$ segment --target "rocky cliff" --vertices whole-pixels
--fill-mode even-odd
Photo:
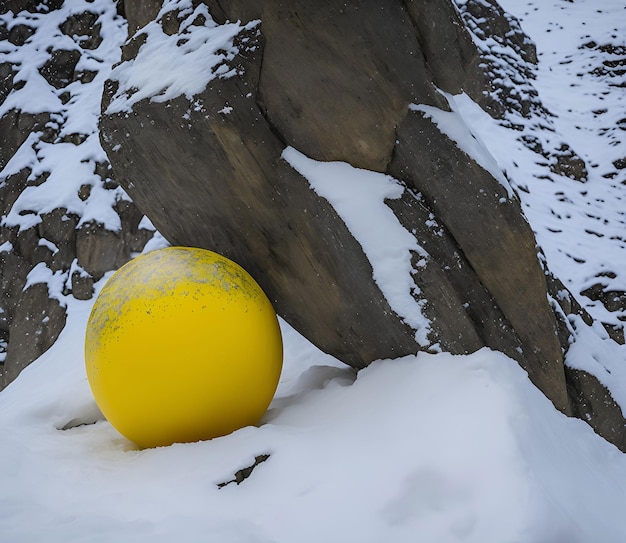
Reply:
[[[6,98],[2,107],[3,171],[2,275],[5,298],[6,383],[53,341],[63,322],[63,295],[89,296],[92,282],[131,257],[152,233],[139,225],[143,212],[170,243],[213,249],[239,262],[258,280],[283,318],[318,347],[357,369],[377,360],[431,349],[467,354],[485,346],[505,352],[521,364],[534,382],[562,412],[579,416],[621,448],[626,448],[622,411],[595,376],[564,364],[573,336],[572,315],[591,323],[592,319],[548,269],[514,187],[472,135],[457,108],[454,96],[466,96],[513,129],[518,118],[548,115],[532,83],[536,51],[517,23],[494,2],[437,0],[335,2],[273,1],[125,1],[98,13],[68,3],[15,3],[5,13],[5,40],[33,48],[40,56],[37,74],[47,82],[55,108],[39,111],[16,98],[27,91],[26,78],[9,59],[4,63]],[[91,145],[84,161],[85,180],[61,206],[27,205],[31,187],[49,186],[58,175],[58,164],[47,164],[47,147],[72,150]],[[383,187],[367,232],[355,227],[338,202],[320,186],[329,163],[342,164],[342,175],[333,181],[337,186],[353,178],[351,197],[357,200],[369,179]],[[408,237],[393,270],[404,291],[391,294],[379,271],[388,265],[369,250],[368,238],[383,226],[383,215]],[[555,149],[535,134],[522,132],[523,142],[548,161],[552,172],[585,180],[586,165],[565,142]],[[76,129],[73,112],[85,86],[99,83],[103,98],[98,132]],[[128,21],[119,63],[111,71],[97,60],[104,48],[116,46],[111,29],[121,30]],[[90,219],[89,203],[105,201],[114,215],[108,224]],[[25,27],[37,17],[48,18],[47,43]],[[50,284],[34,277],[56,276],[62,295],[51,292]],[[500,54],[505,46],[516,54],[511,58]],[[45,336],[46,342],[31,343],[33,335]]]
[[[154,232],[151,227],[114,178],[109,162],[98,141],[97,122],[101,90],[115,58],[119,58],[119,42],[125,35],[125,23],[116,13],[115,6],[82,2],[16,2],[4,2],[0,8],[0,74],[2,78],[0,94],[0,328],[1,387],[8,384],[29,364],[53,344],[65,323],[66,296],[87,299],[93,295],[93,285],[105,272],[121,265],[142,248]]]

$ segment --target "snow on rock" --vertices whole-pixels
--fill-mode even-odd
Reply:
[[[626,365],[624,361],[624,348],[610,338],[607,332],[597,320],[591,326],[584,323],[580,317],[572,315],[568,318],[573,329],[573,340],[567,352],[565,361],[568,366],[572,368],[585,371],[597,377],[602,384],[611,392],[614,399],[622,408],[622,413],[626,405],[626,389],[623,385],[626,381]]]
[[[48,346],[47,341],[34,348],[44,336],[53,342],[64,323],[54,322],[52,307],[65,306],[66,297],[91,297],[93,283],[106,271],[119,266],[141,249],[154,230],[137,227],[142,217],[124,191],[110,176],[110,165],[99,141],[98,124],[103,86],[113,65],[120,58],[120,47],[126,38],[126,22],[118,15],[114,0],[74,0],[47,4],[10,2],[0,15],[0,64],[3,78],[0,99],[0,119],[3,141],[0,151],[0,244],[12,250],[1,252],[0,269],[12,280],[1,282],[0,305],[4,315],[0,322],[0,353],[5,364],[0,369],[0,389]],[[47,284],[48,302],[44,288],[28,289],[43,282]],[[83,273],[74,274],[76,259]],[[38,306],[36,313],[23,308]],[[29,341],[35,334],[38,341]]]
[[[96,162],[106,162],[106,157],[100,147],[97,132],[89,135],[82,144],[37,142],[35,162],[28,165],[33,169],[28,179],[35,180],[43,175],[47,176],[45,182],[28,186],[23,190],[7,215],[3,219],[3,226],[27,229],[41,222],[41,216],[61,207],[80,217],[78,226],[91,221],[101,223],[107,230],[117,231],[121,230],[120,218],[113,208],[120,199],[128,198],[121,188],[110,190],[101,190],[102,179],[95,173]],[[79,195],[80,187],[88,184],[93,192],[85,201]],[[10,162],[2,173],[7,176],[18,172],[12,171]],[[30,154],[30,150],[24,151]]]
[[[237,71],[228,64],[239,52],[232,40],[243,30],[251,30],[259,25],[259,21],[253,21],[244,25],[239,22],[218,25],[212,18],[206,5],[201,4],[194,9],[191,1],[165,1],[158,17],[137,32],[144,40],[135,58],[121,63],[112,70],[110,78],[119,85],[106,111],[107,115],[131,111],[134,103],[146,98],[156,102],[166,102],[183,94],[190,100],[204,89],[210,81],[216,77],[225,78],[232,77]],[[171,35],[165,34],[159,19],[174,8],[180,10],[179,15],[183,17],[178,33]]]
[[[67,277],[60,269],[54,272],[43,262],[40,262],[31,269],[26,278],[26,283],[22,290],[26,291],[32,285],[43,283],[47,285],[48,289],[49,297],[58,300],[65,307],[65,297],[63,293]]]
[[[418,343],[423,346],[431,345],[428,336],[431,322],[423,315],[421,304],[412,295],[417,287],[412,277],[413,267],[411,263],[412,251],[427,259],[428,255],[418,244],[415,237],[403,227],[390,208],[385,203],[385,199],[397,199],[401,197],[405,189],[398,181],[387,175],[354,167],[344,162],[321,162],[310,159],[292,147],[287,147],[281,155],[291,166],[307,179],[317,194],[329,201],[362,247],[373,268],[373,277],[394,311],[415,330]]]
[[[493,157],[482,141],[473,134],[459,113],[454,110],[449,112],[431,106],[411,104],[408,109],[423,112],[427,118],[431,119],[441,131],[457,144],[460,149],[475,160],[478,164],[492,175],[507,191],[509,197],[513,196],[513,190]],[[455,100],[454,96],[444,93],[451,107],[455,109]]]
[[[116,231],[120,229],[120,218],[112,208],[119,199],[128,198],[119,187],[85,199],[79,198],[79,188],[84,185],[96,186],[104,181],[96,172],[97,165],[108,161],[98,139],[97,124],[100,111],[100,98],[103,85],[109,74],[111,65],[119,58],[119,48],[125,37],[126,28],[123,19],[116,15],[114,3],[106,0],[64,2],[60,9],[35,13],[24,11],[17,14],[10,12],[0,16],[0,23],[6,24],[9,29],[17,25],[24,24],[34,29],[33,35],[18,47],[13,46],[0,49],[0,61],[10,63],[16,71],[13,80],[13,89],[0,106],[0,117],[12,110],[33,114],[46,113],[51,117],[46,126],[50,134],[37,131],[32,133],[0,173],[1,178],[7,178],[25,168],[31,169],[27,180],[31,183],[19,196],[9,212],[2,220],[2,225],[27,229],[41,222],[41,215],[62,207],[80,217],[82,222],[96,220],[108,229]],[[102,40],[95,49],[81,48],[81,36],[68,36],[61,28],[72,17],[87,11],[95,14],[102,29]],[[74,51],[80,59],[76,65],[69,81],[58,89],[47,80],[43,66],[52,59],[55,51]],[[86,84],[80,77],[87,69],[94,77]]]

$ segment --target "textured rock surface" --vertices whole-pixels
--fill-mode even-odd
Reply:
[[[0,389],[12,381],[20,371],[51,346],[64,326],[66,317],[66,298],[91,299],[94,284],[105,272],[117,268],[131,258],[132,253],[140,251],[152,232],[138,226],[143,216],[111,177],[110,167],[106,161],[94,159],[96,152],[84,132],[86,112],[83,105],[76,115],[81,119],[73,118],[72,101],[80,108],[83,86],[92,82],[102,66],[83,55],[93,51],[97,60],[104,53],[98,49],[102,44],[100,12],[74,12],[60,0],[41,2],[15,0],[1,3],[0,13],[39,23],[37,28],[13,21],[8,17],[0,22],[0,39],[39,56],[40,89],[50,88],[36,98],[58,104],[55,111],[35,113],[16,107],[0,113]],[[76,169],[88,163],[84,171],[84,180],[76,192],[79,201],[97,206],[104,196],[114,203],[112,211],[117,218],[118,228],[111,228],[95,221],[84,221],[80,214],[63,207],[46,210],[47,201],[23,203],[22,197],[26,190],[45,185],[59,165],[45,158],[52,156],[47,145],[67,149],[68,145],[76,150],[67,152]],[[33,98],[25,96],[23,74],[17,75],[27,62],[19,63],[7,47],[2,58],[10,59],[0,63],[0,108],[6,100],[30,107]],[[54,36],[41,24],[46,16],[57,22]],[[5,167],[20,153],[17,162],[25,164],[22,168]],[[58,185],[50,189],[48,200],[60,189]],[[90,69],[78,69],[81,58]],[[69,126],[78,126],[84,131],[72,130]]]
[[[47,286],[41,282],[31,286],[22,292],[11,316],[12,323],[8,330],[8,345],[4,367],[3,381],[8,384],[18,376],[21,371],[50,347],[54,342],[65,325],[66,313],[59,301],[50,297]]]
[[[551,391],[551,400],[565,411],[568,403],[564,382],[561,346],[556,336],[556,320],[548,304],[545,277],[537,259],[536,242],[530,227],[524,218],[518,200],[508,197],[506,188],[462,151],[419,111],[410,113],[398,129],[398,140],[390,170],[391,175],[404,180],[423,195],[436,215],[448,228],[484,287],[488,290],[521,342],[521,349],[508,347],[505,352],[519,361],[539,388]],[[497,338],[486,336],[486,345],[493,346]]]
[[[425,61],[409,15],[400,2],[379,3],[374,0],[348,4],[341,2],[264,2],[262,29],[265,43],[258,87],[258,99],[265,117],[284,140],[312,158],[325,161],[341,160],[366,169],[384,171],[390,159],[395,140],[395,129],[404,116],[410,103],[419,102],[445,108],[446,104],[434,85],[432,71]]]

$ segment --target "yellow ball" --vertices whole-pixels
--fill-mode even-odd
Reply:
[[[107,419],[122,434],[143,448],[210,439],[258,422],[265,412],[275,393],[282,367],[282,340],[276,315],[270,302],[259,286],[245,270],[227,258],[201,248],[171,247],[141,255],[120,268],[104,286],[93,307],[87,326],[85,345],[85,359],[88,380],[97,404]]]

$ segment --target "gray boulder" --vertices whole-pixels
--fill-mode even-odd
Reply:
[[[453,352],[469,352],[485,345],[500,349],[524,364],[532,379],[563,412],[570,412],[556,321],[546,297],[546,281],[536,255],[535,240],[516,199],[432,123],[408,106],[418,104],[450,109],[440,89],[455,92],[467,85],[476,89],[483,76],[476,68],[478,56],[453,4],[439,1],[426,25],[423,14],[430,3],[380,3],[363,1],[346,7],[343,2],[266,2],[261,8],[254,2],[210,7],[217,22],[261,16],[261,26],[252,26],[235,37],[238,54],[228,62],[239,76],[215,79],[193,99],[198,108],[182,96],[164,103],[144,99],[134,104],[131,114],[108,107],[119,94],[118,82],[111,80],[104,95],[100,137],[118,176],[136,203],[172,243],[208,247],[236,260],[253,274],[273,301],[280,315],[323,350],[359,369],[377,358],[398,356],[438,345]],[[372,276],[372,268],[359,245],[336,212],[280,156],[288,144],[314,159],[344,161],[360,168],[389,173],[406,185],[405,197],[388,203],[429,254],[424,268],[414,274],[417,296],[432,324],[427,344],[416,344],[415,331],[391,309]],[[136,57],[142,42],[141,31],[127,48],[129,62]],[[173,13],[160,19],[165,33],[171,34]],[[455,37],[445,49],[435,45],[441,36]],[[442,226],[435,234],[427,221],[434,215]],[[434,41],[424,48],[421,40],[429,36]]]

